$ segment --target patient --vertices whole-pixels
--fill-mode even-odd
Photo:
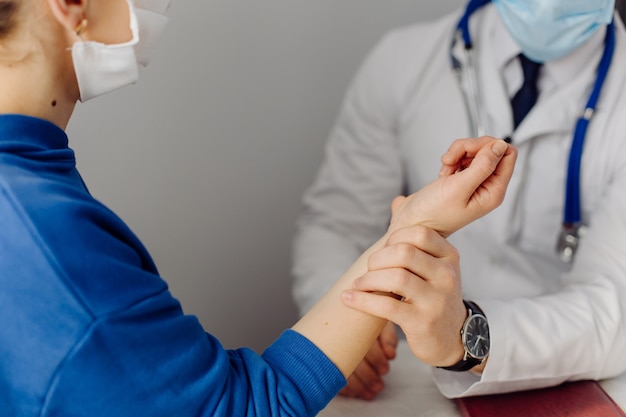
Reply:
[[[457,173],[443,176],[419,192],[394,204],[394,221],[387,234],[362,255],[315,307],[260,355],[248,349],[227,350],[192,317],[184,314],[142,243],[116,215],[91,196],[81,178],[65,131],[77,101],[86,101],[138,80],[139,67],[147,65],[151,43],[163,28],[168,0],[0,0],[0,267],[0,414],[15,417],[90,416],[136,417],[141,416],[314,416],[337,394],[385,325],[385,319],[353,310],[342,303],[340,294],[359,277],[384,276],[393,281],[398,269],[434,277],[438,270],[456,268],[455,250],[433,229],[446,235],[490,211],[501,203],[514,166],[516,151],[502,141],[489,138],[471,141],[476,147],[457,159],[472,162]],[[452,298],[460,291],[458,278],[450,274],[440,294]],[[437,360],[445,365],[453,359],[443,352]],[[207,302],[219,295],[207,294]]]

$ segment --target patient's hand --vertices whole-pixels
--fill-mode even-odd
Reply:
[[[502,140],[489,137],[475,139],[462,139],[455,141],[441,158],[442,164],[439,178],[408,197],[397,197],[392,204],[392,217],[389,230],[391,232],[407,226],[418,224],[430,227],[445,237],[496,208],[504,199],[506,188],[512,175],[517,153],[516,149]]]

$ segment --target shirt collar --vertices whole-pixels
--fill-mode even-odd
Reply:
[[[50,122],[39,118],[17,114],[0,114],[0,151],[14,151],[18,149],[23,150],[27,149],[36,150],[59,150],[68,148],[68,139],[66,133],[61,128]]]
[[[64,170],[75,169],[75,154],[68,146],[68,139],[66,133],[56,125],[46,120],[28,116],[15,114],[0,115],[0,156],[10,155],[41,164],[32,166],[33,169],[39,169],[35,166]]]

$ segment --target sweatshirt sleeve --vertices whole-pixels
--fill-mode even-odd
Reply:
[[[167,290],[120,313],[94,321],[60,367],[53,380],[41,416],[97,416],[135,417],[140,415],[161,416],[312,416],[317,414],[345,384],[345,380],[339,371],[322,352],[304,337],[293,331],[287,331],[261,356],[249,349],[225,350],[213,336],[205,333],[195,317],[183,315],[178,303]]]
[[[0,415],[49,417],[228,416],[314,416],[329,402],[346,382],[340,371],[316,346],[298,333],[287,331],[261,356],[249,349],[225,350],[216,338],[205,332],[196,317],[185,315],[178,301],[172,296],[145,247],[118,217],[89,194],[74,167],[73,155],[64,142],[58,150],[41,150],[31,145],[10,145],[15,155],[3,156],[0,173],[0,315],[4,320],[0,330]]]

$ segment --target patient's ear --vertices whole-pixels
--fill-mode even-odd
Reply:
[[[69,31],[73,32],[79,35],[84,31],[87,26],[86,9],[88,0],[47,0],[48,3],[53,14],[59,22],[62,25]]]

